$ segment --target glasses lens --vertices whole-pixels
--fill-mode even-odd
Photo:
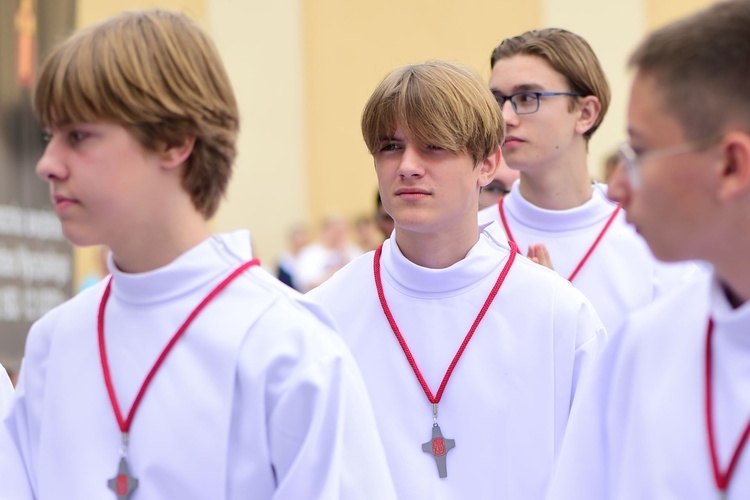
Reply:
[[[632,187],[636,187],[638,183],[638,159],[636,153],[628,143],[624,143],[620,145],[619,150],[620,161],[624,164],[628,177]]]
[[[536,93],[526,92],[517,94],[511,97],[516,112],[518,115],[535,113],[539,107],[539,97]]]

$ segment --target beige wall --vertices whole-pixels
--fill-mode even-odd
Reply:
[[[354,2],[350,0],[113,0],[78,0],[78,27],[82,27],[122,10],[157,6],[186,12],[210,30],[225,61],[239,100],[242,121],[238,160],[227,198],[212,224],[217,232],[243,227],[252,228],[256,251],[266,266],[273,267],[275,258],[284,247],[286,229],[299,220],[316,225],[325,214],[336,211],[351,217],[373,210],[376,182],[372,164],[360,136],[359,119],[365,100],[385,73],[401,65],[433,58],[444,58],[469,64],[488,79],[490,51],[504,38],[536,27],[559,26],[580,33],[589,41],[600,58],[613,88],[613,103],[600,131],[592,138],[590,171],[598,177],[602,158],[624,138],[625,110],[629,78],[624,66],[628,55],[647,30],[714,2],[707,0],[634,0],[611,2],[596,0],[538,0],[522,3],[505,0],[381,0],[377,2]],[[77,280],[95,267],[96,250],[82,250],[77,259]]]
[[[205,20],[207,0],[108,0],[104,1],[100,0],[78,0],[77,5],[77,9],[76,24],[78,28],[84,27],[104,19],[124,10],[128,10],[148,8],[157,6],[162,8],[184,12],[194,19],[201,21]]]
[[[653,0],[647,3],[646,14],[646,25],[649,30],[657,28],[667,23],[718,2],[718,0]]]

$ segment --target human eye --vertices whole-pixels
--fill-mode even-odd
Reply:
[[[504,195],[508,193],[508,191],[505,186],[500,183],[494,181],[489,184],[482,189],[487,193],[495,195]]]
[[[75,145],[81,142],[87,138],[90,134],[84,131],[76,129],[71,129],[73,130],[68,131],[66,135],[67,140],[70,145]]]
[[[379,152],[383,152],[392,151],[399,149],[400,149],[400,145],[396,142],[392,141],[385,141],[383,142],[382,142],[378,149]]]
[[[422,149],[424,154],[434,156],[432,157],[441,158],[450,154],[454,154],[452,150],[446,147],[433,144],[425,144]]]
[[[49,130],[44,130],[41,135],[41,139],[43,143],[45,146],[51,142],[53,136],[52,132],[48,131]]]
[[[529,104],[537,100],[537,94],[532,92],[523,92],[525,93],[520,93],[515,96],[517,102],[521,104]]]
[[[638,160],[647,153],[647,150],[640,146],[635,146],[629,143],[628,147],[629,151],[634,159]]]

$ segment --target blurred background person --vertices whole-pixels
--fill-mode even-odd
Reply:
[[[109,253],[109,249],[105,246],[100,246],[98,249],[95,269],[83,277],[78,287],[77,292],[80,292],[96,284],[109,274],[107,266],[107,257]]]
[[[503,157],[499,165],[494,179],[486,186],[481,189],[479,196],[479,210],[495,205],[502,197],[509,193],[512,185],[520,175],[519,171],[510,168]]]
[[[355,219],[354,225],[356,245],[364,252],[374,250],[384,239],[381,235],[379,230],[375,223],[374,218],[369,215],[361,215]]]
[[[288,231],[287,248],[278,258],[277,263],[276,275],[279,280],[291,287],[299,290],[299,286],[296,279],[298,261],[300,253],[304,247],[310,243],[310,236],[306,224],[302,223],[297,223]]]
[[[300,251],[295,276],[297,285],[301,291],[305,292],[314,288],[326,280],[334,273],[346,264],[363,253],[362,249],[351,241],[349,222],[345,217],[337,214],[326,216],[322,224],[319,241],[308,244]]]
[[[382,203],[382,201],[379,190],[376,195],[376,208],[374,220],[377,227],[381,233],[384,239],[389,238],[393,231],[395,222],[389,213],[385,209]]]
[[[617,168],[622,162],[622,158],[619,151],[614,151],[608,155],[605,159],[604,163],[603,182],[609,185],[615,172]]]

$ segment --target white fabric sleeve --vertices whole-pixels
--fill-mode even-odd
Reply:
[[[614,370],[620,335],[608,344],[604,352],[584,368],[586,373],[580,377],[562,445],[553,477],[545,500],[598,500],[609,498],[607,472],[610,466],[606,440],[607,432],[607,413],[611,388],[611,375]]]
[[[13,386],[7,372],[4,367],[0,364],[0,417],[4,416],[9,409],[14,392]]]
[[[6,413],[0,424],[0,479],[0,499],[17,500],[31,500],[35,499],[27,470],[27,462],[30,451],[30,436],[28,430],[23,368],[19,376],[18,386],[12,406]]]

